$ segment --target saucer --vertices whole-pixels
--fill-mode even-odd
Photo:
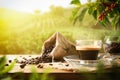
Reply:
[[[99,62],[99,60],[78,60],[80,61],[80,65],[89,66],[97,66],[97,65]]]
[[[63,57],[65,61],[69,64],[74,67],[85,66],[93,67],[97,66],[97,65],[99,61],[100,60],[81,60],[78,55],[71,55]]]

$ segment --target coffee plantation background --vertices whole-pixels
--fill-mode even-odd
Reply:
[[[98,39],[103,39],[105,35],[107,35],[110,31],[110,30],[103,27],[99,24],[96,24],[96,22],[91,16],[87,14],[82,22],[75,22],[77,23],[73,25],[73,16],[72,18],[74,8],[65,8],[57,6],[51,6],[49,12],[43,13],[41,11],[37,10],[34,11],[34,13],[26,13],[13,10],[4,8],[0,8],[0,54],[39,54],[41,53],[41,49],[44,41],[49,38],[52,34],[56,32],[60,32],[66,38],[74,43],[76,39],[91,39],[89,38]]]

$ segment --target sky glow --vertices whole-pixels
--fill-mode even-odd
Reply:
[[[0,0],[0,7],[3,7],[13,9],[18,11],[27,12],[34,12],[35,10],[39,10],[43,12],[45,12],[49,11],[49,7],[52,5],[57,6],[61,6],[65,8],[70,7],[71,6],[70,2],[72,1],[70,0]],[[86,3],[87,0],[81,0],[82,5],[83,4]]]

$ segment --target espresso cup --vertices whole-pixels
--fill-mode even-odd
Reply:
[[[100,51],[102,42],[101,40],[76,40],[76,50],[80,51],[79,52],[79,55],[81,60],[97,60],[99,51]]]

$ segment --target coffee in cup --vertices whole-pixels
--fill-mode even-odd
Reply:
[[[79,52],[79,55],[81,60],[97,60],[98,54],[101,48],[101,40],[76,40],[76,44],[77,42],[76,46],[76,50],[80,51]]]

